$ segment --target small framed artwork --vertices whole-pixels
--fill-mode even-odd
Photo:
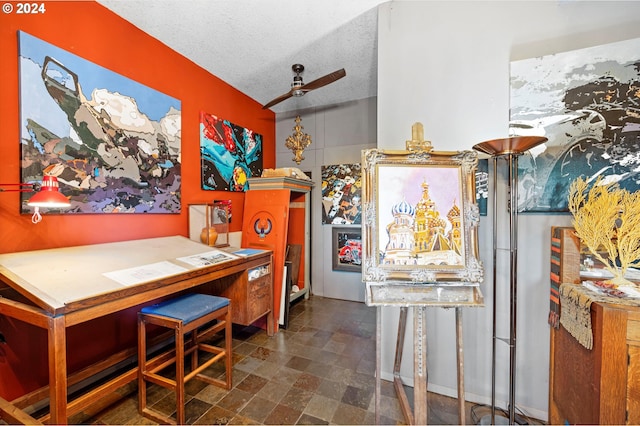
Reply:
[[[332,227],[332,269],[335,270],[357,272],[361,272],[362,256],[362,248],[361,227]]]
[[[362,271],[363,281],[370,283],[408,283],[418,285],[457,285],[478,286],[483,279],[483,267],[478,255],[477,228],[480,216],[476,198],[475,175],[478,161],[476,153],[471,151],[447,152],[425,151],[384,151],[374,149],[363,151],[363,174]]]

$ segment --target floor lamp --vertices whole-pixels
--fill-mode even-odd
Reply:
[[[509,375],[509,424],[515,424],[516,353],[517,286],[518,204],[517,188],[518,184],[518,156],[530,149],[546,141],[546,137],[532,136],[516,136],[507,138],[491,140],[474,145],[474,149],[491,156],[493,160],[493,267],[492,356],[492,382],[491,415],[481,419],[481,424],[496,424],[496,396],[496,341],[499,340],[496,335],[496,316],[497,258],[497,238],[498,212],[497,167],[499,158],[504,158],[507,166],[507,210],[509,214],[509,250],[510,254],[509,283],[510,317],[510,333],[508,341],[510,350]],[[504,421],[504,417],[498,417]]]

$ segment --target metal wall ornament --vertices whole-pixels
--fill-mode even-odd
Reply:
[[[363,259],[362,280],[369,283],[402,283],[430,285],[436,284],[477,286],[483,281],[484,269],[478,255],[477,229],[480,217],[479,210],[475,200],[475,173],[477,166],[477,154],[472,151],[444,152],[433,151],[428,140],[421,144],[421,128],[417,133],[414,128],[413,141],[407,141],[407,151],[364,150],[362,158],[363,228]]]
[[[300,116],[296,116],[295,121],[295,125],[293,128],[293,133],[287,138],[284,145],[294,153],[294,157],[292,160],[296,162],[299,165],[304,158],[303,153],[304,149],[308,147],[312,143],[311,136],[303,132],[304,127],[300,124],[301,120]]]

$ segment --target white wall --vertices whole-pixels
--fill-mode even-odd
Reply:
[[[361,163],[361,150],[376,147],[376,98],[369,98],[362,100],[324,107],[279,114],[276,121],[276,167],[297,167],[306,172],[310,171],[315,185],[312,191],[311,225],[311,271],[312,293],[316,295],[347,300],[364,302],[364,287],[359,272],[333,271],[331,251],[332,239],[332,225],[321,225],[321,166],[326,165],[353,163]],[[286,138],[293,133],[295,115],[300,115],[303,131],[312,137],[312,143],[304,152],[304,159],[299,166],[292,160],[293,154],[284,146]]]
[[[509,65],[510,61],[640,37],[640,2],[636,1],[559,1],[392,1],[379,7],[378,60],[378,147],[384,149],[403,149],[414,122],[423,122],[425,138],[431,140],[436,150],[470,150],[474,144],[490,139],[506,137],[509,117]],[[549,330],[546,322],[549,306],[549,266],[550,226],[570,226],[570,215],[523,215],[519,227],[517,378],[516,405],[530,415],[546,421],[548,408]],[[480,223],[481,257],[485,265],[485,282],[482,287],[486,304],[485,308],[464,308],[465,385],[468,400],[490,403],[491,383],[491,308],[493,301],[491,290],[491,212]],[[453,310],[427,309],[429,390],[456,395],[455,356],[455,322]],[[397,329],[397,309],[383,308],[382,360],[383,378],[391,379]],[[508,283],[499,281],[507,274],[508,259],[498,257],[498,284],[499,336],[508,338]],[[497,397],[503,408],[508,397],[508,346],[498,341]],[[401,375],[408,381],[412,381],[412,338],[408,332]]]

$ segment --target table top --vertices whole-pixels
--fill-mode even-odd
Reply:
[[[0,255],[0,280],[8,285],[44,309],[54,312],[71,303],[118,291],[128,287],[134,287],[175,276],[190,274],[199,269],[229,266],[244,262],[244,258],[230,253],[234,250],[219,250],[181,236],[164,237],[99,244],[12,253]]]

